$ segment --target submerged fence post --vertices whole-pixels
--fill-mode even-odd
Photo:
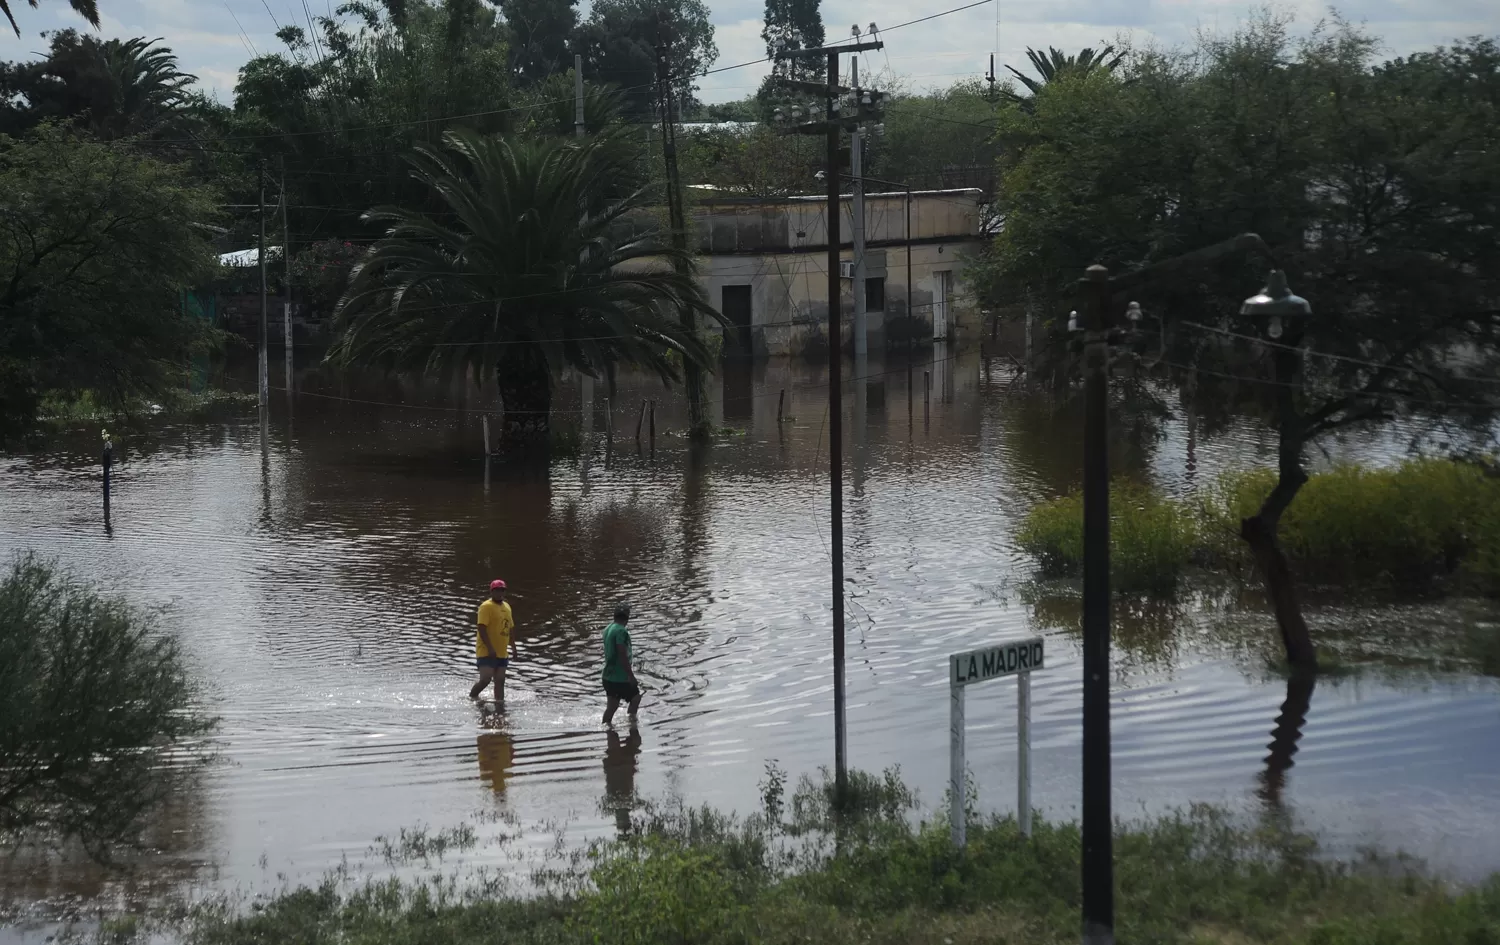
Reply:
[[[779,426],[784,421],[784,412],[785,390],[781,388],[779,395],[777,421]]]
[[[484,455],[488,457],[492,455],[491,446],[491,439],[489,415],[486,412],[482,417]]]
[[[644,424],[647,406],[647,400],[643,399],[641,405],[635,436],[635,441],[639,444]]]
[[[655,431],[655,400],[650,400],[649,417],[649,436],[650,448],[654,453]]]
[[[102,464],[103,478],[102,483],[104,520],[106,528],[111,527],[111,478],[113,445],[106,430],[102,435],[103,440],[102,455]]]

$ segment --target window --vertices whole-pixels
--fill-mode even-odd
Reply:
[[[865,310],[873,312],[885,310],[885,293],[883,277],[866,278],[866,299]]]

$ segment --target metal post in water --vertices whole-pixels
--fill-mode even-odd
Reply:
[[[487,458],[492,455],[491,445],[490,424],[490,419],[488,413],[484,413],[482,417],[483,442],[484,454]]]
[[[258,249],[260,288],[260,307],[258,373],[258,403],[259,407],[261,447],[263,452],[267,449],[269,397],[268,336],[268,308],[265,185],[266,174],[264,160],[259,167],[259,238]]]
[[[781,389],[779,394],[778,403],[778,411],[777,418],[778,426],[783,423],[784,417],[784,410],[785,390]]]
[[[103,512],[106,529],[111,528],[111,482],[113,445],[106,430],[103,434],[102,462],[103,480]]]
[[[649,446],[652,453],[654,453],[655,431],[655,401],[653,398],[650,402],[648,421],[649,433]]]
[[[647,400],[643,399],[641,405],[640,412],[638,418],[638,422],[635,434],[635,439],[638,445],[640,441],[645,419],[647,407]]]
[[[1107,450],[1108,360],[1106,315],[1109,273],[1105,267],[1096,264],[1086,270],[1084,289],[1089,294],[1085,342],[1085,412],[1083,474],[1083,637],[1082,866],[1081,868],[1083,945],[1114,945],[1114,911],[1110,721],[1110,572],[1109,472]]]

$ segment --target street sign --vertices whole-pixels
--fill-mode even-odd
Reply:
[[[954,845],[961,848],[965,843],[965,691],[969,685],[1015,675],[1018,679],[1018,787],[1017,819],[1021,832],[1029,837],[1032,832],[1030,789],[1030,672],[1044,668],[1044,645],[1041,637],[995,645],[950,656],[949,678],[950,688],[950,826]]]
[[[962,686],[1043,668],[1044,648],[1041,637],[984,648],[950,656],[950,679],[954,685]]]

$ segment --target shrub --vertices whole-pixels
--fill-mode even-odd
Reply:
[[[1283,548],[1303,579],[1322,583],[1388,583],[1413,587],[1453,574],[1492,591],[1500,574],[1500,481],[1473,464],[1427,458],[1384,469],[1345,465],[1310,477],[1282,518],[1280,533]],[[1202,507],[1205,535],[1210,537],[1208,556],[1224,566],[1241,569],[1250,567],[1248,551],[1238,537],[1239,519],[1254,514],[1276,480],[1273,472],[1261,469],[1221,476]]]
[[[1170,593],[1198,546],[1198,525],[1190,510],[1181,503],[1163,499],[1134,484],[1118,482],[1111,488],[1111,576],[1114,589],[1124,592]],[[1022,550],[1033,556],[1047,576],[1072,576],[1081,572],[1083,552],[1082,495],[1077,493],[1036,506],[1024,521],[1017,541]]]
[[[1465,588],[1500,593],[1500,478],[1475,464],[1427,458],[1380,470],[1346,465],[1310,477],[1283,516],[1279,529],[1282,546],[1299,577],[1312,583],[1424,586],[1449,577]],[[1135,485],[1117,484],[1111,491],[1111,546],[1113,582],[1117,591],[1169,593],[1190,561],[1244,574],[1253,569],[1253,560],[1240,534],[1240,520],[1255,514],[1277,480],[1274,471],[1258,468],[1224,474],[1192,501],[1164,500]],[[1017,541],[1048,577],[1078,574],[1082,561],[1082,500],[1077,494],[1036,506],[1023,524]]]
[[[180,756],[168,759],[166,753],[206,734],[215,723],[197,712],[195,692],[176,642],[162,633],[150,617],[117,600],[108,600],[58,573],[53,566],[27,556],[15,559],[0,585],[0,798],[0,835],[10,839],[77,839],[96,857],[137,838],[144,816],[168,796],[177,777],[193,769]]]

